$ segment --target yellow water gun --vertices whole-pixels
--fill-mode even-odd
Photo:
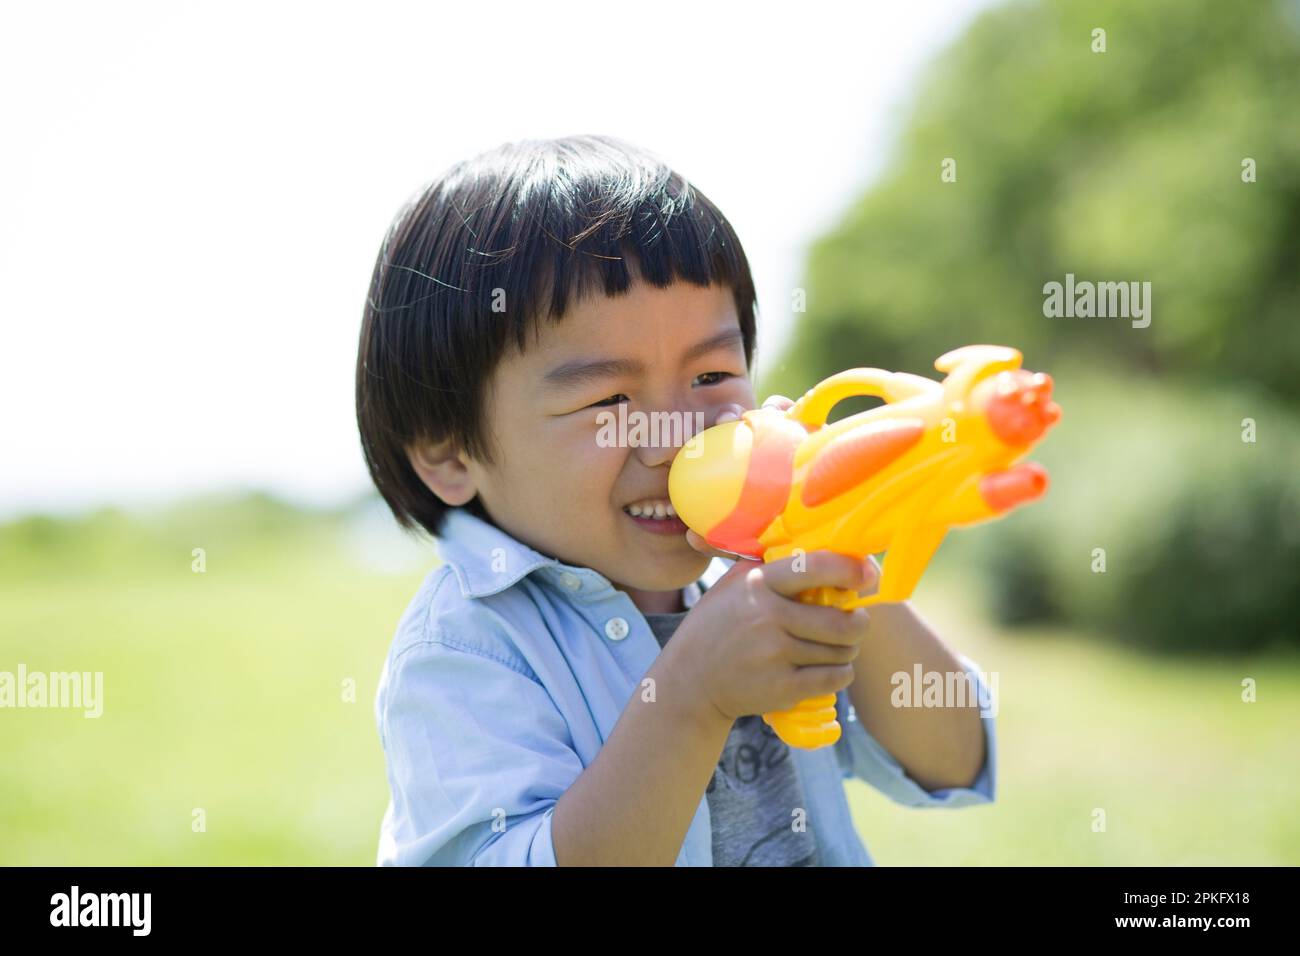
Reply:
[[[946,377],[943,381],[873,368],[852,368],[821,381],[785,411],[768,407],[747,411],[741,418],[704,430],[679,449],[669,472],[669,495],[680,520],[717,549],[770,562],[821,548],[859,557],[886,552],[877,593],[862,598],[855,591],[815,587],[799,594],[800,602],[851,608],[907,600],[949,528],[993,519],[1046,492],[1047,472],[1034,462],[1016,464],[1060,417],[1049,375],[1022,370],[1022,353],[1004,346],[971,345],[945,353],[934,364]],[[835,743],[842,732],[835,715],[834,693],[806,700],[790,710],[762,715],[789,746],[813,749]],[[826,419],[837,402],[854,396],[877,396],[884,404],[828,425]]]

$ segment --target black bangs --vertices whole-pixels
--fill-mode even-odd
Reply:
[[[482,385],[510,343],[524,351],[530,326],[536,332],[542,320],[558,322],[575,303],[591,296],[624,294],[637,278],[660,289],[680,280],[699,286],[726,285],[734,296],[748,364],[753,362],[756,296],[746,256],[728,221],[703,194],[652,154],[610,137],[589,135],[509,143],[456,164],[403,207],[388,233],[375,266],[364,315],[357,373],[357,402],[363,449],[373,478],[403,527],[423,526],[433,534],[446,508],[417,480],[399,446],[413,440],[451,438],[479,460],[492,461],[481,418]]]

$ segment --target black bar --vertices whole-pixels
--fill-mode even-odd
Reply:
[[[918,946],[944,939],[998,941],[1130,936],[1147,940],[1202,938],[1229,945],[1243,933],[1282,929],[1292,912],[1292,868],[884,868],[715,871],[707,869],[489,869],[400,871],[376,868],[0,868],[0,923],[8,940],[34,935],[53,940],[75,933],[81,943],[153,939],[204,943],[284,940],[338,944],[352,938],[373,943],[392,933],[420,932],[431,945],[480,933],[487,945],[520,930],[539,942],[602,937],[585,933],[591,920],[623,922],[630,938],[698,916],[710,933],[731,926],[737,935],[775,933],[795,928],[809,942],[839,937],[866,942],[913,935]],[[149,894],[148,933],[143,935],[144,897],[114,897],[102,912],[110,919],[116,905],[119,926],[52,926],[52,918],[70,924],[73,886],[77,887],[78,920],[101,910],[102,894]],[[1246,918],[1246,925],[1189,926],[1176,921]],[[1155,920],[1151,925],[1118,925],[1118,920]]]

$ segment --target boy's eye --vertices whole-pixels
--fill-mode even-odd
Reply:
[[[720,371],[703,373],[697,377],[697,382],[700,379],[708,379],[713,375],[718,377],[699,383],[705,385],[710,385],[717,384],[727,377],[731,377],[731,373]]]
[[[734,377],[733,373],[722,371],[714,371],[700,374],[696,379],[696,383],[707,386],[718,384],[727,378]],[[629,401],[628,397],[621,392],[591,404],[587,407],[607,407]]]

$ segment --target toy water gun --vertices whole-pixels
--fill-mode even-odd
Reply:
[[[1021,370],[1022,354],[1011,347],[971,344],[938,357],[934,367],[947,375],[943,381],[867,367],[846,370],[818,383],[788,409],[762,408],[701,432],[679,450],[669,472],[669,495],[680,520],[717,549],[770,562],[821,548],[859,557],[886,552],[877,593],[863,597],[851,590],[815,587],[799,594],[799,601],[845,609],[907,600],[949,528],[993,519],[1045,493],[1048,473],[1034,462],[1016,464],[1060,417],[1049,375]],[[841,737],[832,693],[806,700],[790,710],[762,715],[789,746],[813,749],[835,743]],[[825,422],[834,405],[851,396],[877,396],[886,403],[829,425]]]

